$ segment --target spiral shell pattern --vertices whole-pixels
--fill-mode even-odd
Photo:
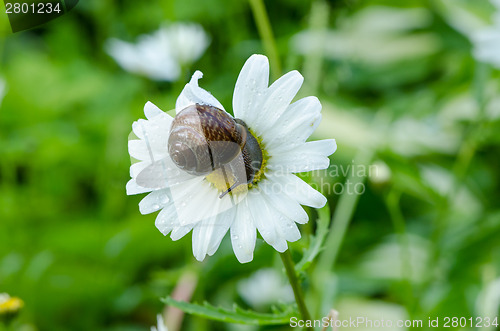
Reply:
[[[229,162],[240,153],[246,143],[247,131],[243,126],[235,122],[233,118],[226,112],[213,106],[195,104],[187,107],[177,114],[173,121],[168,143],[168,150],[171,157],[175,164],[181,169],[193,175],[206,175],[225,164]]]

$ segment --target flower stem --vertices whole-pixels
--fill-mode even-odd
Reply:
[[[332,273],[336,261],[350,222],[352,218],[360,196],[359,194],[350,194],[345,191],[340,197],[331,221],[332,225],[325,241],[325,247],[322,254],[319,258],[313,277],[313,285],[315,292],[319,294],[320,300],[314,302],[315,306],[313,311],[317,314],[323,314],[325,309],[330,310],[335,299],[336,293],[336,279]],[[373,148],[359,151],[355,158],[361,166],[367,166],[371,161],[375,152]],[[356,185],[364,185],[365,180],[365,176],[360,176],[354,171],[350,173],[347,182],[352,183],[352,187],[356,187]],[[375,120],[377,124],[381,120]]]
[[[276,79],[281,75],[281,65],[277,48],[273,33],[271,27],[269,19],[264,5],[263,0],[249,0],[249,1],[257,27],[260,37],[263,42],[265,51],[269,57],[271,65],[272,70],[273,78]]]
[[[282,260],[286,271],[287,276],[292,287],[295,299],[300,313],[302,318],[307,321],[311,321],[311,317],[304,300],[304,298],[295,270],[295,266],[290,253],[289,249],[284,252],[280,254]],[[306,327],[306,330],[313,330],[312,327]]]
[[[309,83],[305,86],[307,90],[307,95],[316,95],[319,89],[322,75],[323,73],[322,66],[324,55],[324,49],[320,47],[320,49],[308,52],[304,58],[304,64],[303,66],[305,81]],[[326,31],[328,27],[330,8],[329,4],[323,0],[312,1],[310,16],[308,25],[310,30],[318,35],[323,45],[326,45]]]
[[[407,305],[407,309],[411,317],[414,313],[415,307],[415,300],[412,282],[412,275],[414,271],[412,268],[412,257],[410,249],[410,239],[406,229],[406,222],[400,207],[400,200],[402,192],[396,188],[392,188],[384,198],[387,209],[395,230],[397,234],[400,248],[400,258],[402,277],[401,284],[404,292],[402,295]]]
[[[321,269],[329,271],[332,269],[335,263],[349,225],[359,199],[360,195],[355,193],[350,193],[344,192],[339,199],[335,212],[332,219],[332,226],[329,234],[326,240],[325,250],[318,263]],[[367,166],[372,160],[374,153],[374,149],[360,150],[356,158],[361,166]],[[356,185],[364,185],[365,176],[359,176],[353,171],[346,182],[352,183],[352,187],[356,187]]]

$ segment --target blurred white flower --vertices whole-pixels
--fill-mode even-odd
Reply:
[[[261,307],[278,303],[279,302],[289,303],[294,301],[294,296],[292,288],[286,280],[282,278],[280,274],[275,269],[269,268],[258,270],[249,277],[238,282],[237,287],[238,292],[243,299],[250,305],[254,307]]]
[[[380,160],[376,160],[370,167],[369,176],[370,181],[374,184],[379,184],[377,185],[388,183],[391,177],[391,171],[388,165],[384,162]]]
[[[409,316],[404,307],[394,303],[387,302],[380,300],[369,300],[362,298],[347,297],[339,300],[335,307],[338,312],[338,320],[342,321],[347,320],[359,320],[361,317],[366,323],[361,322],[357,325],[349,325],[338,328],[338,330],[375,331],[381,330],[388,331],[404,331],[409,329],[405,327],[397,325],[396,321],[403,321],[408,320]],[[382,325],[375,325],[376,321],[382,324],[384,320],[386,322]]]
[[[421,181],[439,195],[444,196],[448,196],[453,192],[453,200],[451,204],[451,209],[448,216],[452,217],[455,213],[458,216],[452,219],[454,219],[455,224],[472,222],[478,220],[474,215],[478,215],[482,212],[482,208],[481,200],[465,185],[456,186],[455,182],[457,179],[450,170],[436,165],[426,165],[424,166],[420,166]]]
[[[479,30],[470,37],[474,45],[473,55],[478,60],[492,65],[497,68],[500,68],[500,0],[492,0],[492,2],[496,7],[496,12],[493,17],[494,21],[492,26]]]
[[[113,57],[118,64],[124,69],[128,71],[146,76],[154,80],[163,81],[174,81],[178,79],[184,66],[191,64],[200,58],[210,43],[210,39],[201,26],[193,23],[176,23],[169,25],[164,25],[158,30],[151,34],[140,36],[136,44],[127,42],[114,38],[109,39],[105,45],[106,52]]]
[[[157,325],[156,327],[154,326],[151,327],[151,331],[168,331],[168,329],[165,324],[163,318],[161,314],[158,314],[157,317]]]
[[[370,64],[385,64],[428,55],[434,53],[439,45],[435,37],[427,33],[416,33],[410,34],[409,31],[427,26],[431,23],[431,14],[426,9],[399,9],[390,7],[370,6],[355,14],[346,21],[341,23],[337,30],[321,31],[306,30],[299,33],[292,38],[292,48],[299,54],[307,54],[321,52],[328,58],[354,60]]]
[[[387,136],[387,143],[393,151],[401,155],[409,156],[425,154],[432,151],[448,154],[452,154],[456,152],[460,142],[460,136],[454,131],[443,126],[436,117],[432,116],[422,119],[416,119],[409,117],[404,117],[397,120],[392,124]]]
[[[471,91],[462,91],[457,94],[449,94],[438,114],[439,121],[443,123],[454,125],[458,122],[464,121],[473,122],[477,121],[480,117],[480,108],[476,99]],[[493,121],[500,119],[500,97],[497,92],[500,87],[500,84],[495,80],[490,80],[486,85],[483,91],[485,94],[485,99],[488,101],[485,107],[483,115],[486,120]]]
[[[367,114],[363,116],[358,112],[342,109],[328,102],[324,107],[323,119],[316,132],[318,137],[325,137],[334,132],[338,141],[342,141],[342,145],[357,150],[361,146],[368,148],[388,148],[394,152],[406,156],[424,155],[430,153],[454,154],[460,145],[460,132],[442,121],[436,115],[421,119],[417,119],[406,116],[389,123],[389,120],[375,120]]]
[[[127,194],[151,193],[139,203],[140,213],[147,214],[161,210],[156,220],[156,226],[165,235],[171,233],[172,240],[178,240],[192,230],[193,255],[200,261],[217,250],[226,232],[230,229],[233,249],[239,261],[243,263],[252,261],[257,229],[264,240],[280,252],[288,250],[287,242],[297,241],[301,236],[296,223],[303,224],[308,221],[308,215],[300,205],[320,208],[326,204],[326,198],[293,173],[328,168],[329,157],[336,149],[335,139],[306,142],[321,120],[321,105],[317,97],[307,97],[290,104],[303,83],[303,76],[297,71],[288,72],[269,87],[269,61],[264,55],[253,55],[245,63],[236,82],[233,99],[233,110],[240,124],[248,127],[235,126],[233,132],[243,132],[247,142],[233,159],[216,168],[213,161],[219,152],[211,146],[221,141],[222,130],[211,127],[233,122],[231,117],[211,94],[197,85],[203,74],[197,70],[176,101],[176,120],[184,110],[190,112],[191,128],[201,126],[202,118],[204,128],[192,133],[202,144],[189,149],[182,146],[196,142],[190,132],[176,130],[185,128],[183,122],[177,121],[175,135],[183,133],[185,137],[177,141],[182,143],[171,157],[168,150],[173,118],[149,102],[144,107],[147,119],[134,122],[132,128],[138,139],[129,140],[129,152],[132,158],[140,161],[132,165],[130,171],[132,179],[127,183]],[[185,160],[198,164],[202,153],[207,153],[208,175],[194,174],[180,168],[179,161]],[[248,149],[252,146],[262,152],[258,166],[249,162]],[[242,178],[238,171],[243,173],[245,180],[228,195],[227,187],[238,183],[237,178]],[[248,182],[249,166],[255,170],[255,175]],[[218,136],[208,138],[209,134]]]
[[[484,1],[469,1],[447,0],[434,0],[435,7],[447,22],[451,26],[458,31],[469,38],[470,38],[478,31],[485,28],[486,25],[484,21],[474,13],[476,5],[481,5]]]
[[[401,246],[401,237],[397,236],[392,236],[387,240],[378,245],[373,249],[365,254],[360,265],[360,270],[363,275],[375,278],[393,280],[401,280],[407,275],[404,273],[410,271],[408,275],[413,283],[422,283],[428,276],[428,264],[430,260],[430,244],[423,238],[409,234],[407,244],[407,250]]]
[[[476,304],[476,312],[477,316],[489,317],[493,319],[497,316],[500,308],[500,278],[498,278],[486,284],[480,292],[477,297]],[[497,329],[493,326],[490,328],[486,328],[486,330],[493,330]]]

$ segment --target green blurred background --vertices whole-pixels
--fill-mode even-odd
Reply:
[[[143,117],[143,106],[148,99],[164,110],[173,109],[177,96],[196,68],[205,73],[201,84],[230,109],[233,88],[240,68],[252,53],[265,53],[248,2],[223,0],[120,1],[82,0],[71,12],[38,28],[0,37],[0,76],[6,83],[5,96],[0,107],[0,291],[21,298],[26,305],[10,326],[15,330],[147,330],[164,307],[159,298],[169,294],[186,271],[199,275],[193,299],[229,307],[234,303],[268,312],[270,306],[252,307],[238,290],[237,283],[262,267],[272,267],[281,273],[280,261],[273,249],[258,238],[254,262],[238,264],[226,237],[217,253],[201,264],[192,257],[190,235],[174,243],[154,227],[155,214],[142,216],[137,209],[141,196],[125,196],[125,185],[129,178],[127,140],[133,121]],[[338,150],[331,158],[330,173],[309,178],[310,182],[345,183],[346,177],[340,170],[363,162],[377,166],[377,175],[361,179],[366,183],[332,272],[319,278],[304,277],[308,301],[322,314],[334,307],[345,317],[351,314],[391,319],[498,315],[500,292],[500,191],[498,173],[500,166],[500,99],[499,72],[473,60],[471,43],[463,31],[471,29],[466,20],[455,19],[456,7],[488,25],[493,8],[487,1],[347,0],[339,1],[267,0],[266,4],[285,72],[297,68],[306,78],[299,96],[317,95],[323,103],[323,121],[313,138],[337,138]],[[164,22],[190,21],[200,23],[211,37],[211,43],[203,57],[184,72],[177,83],[157,82],[123,71],[103,49],[106,39],[114,37],[133,42],[141,34],[153,32]],[[182,330],[254,330],[259,328],[224,324],[186,315]],[[315,228],[316,213],[310,209],[311,223],[302,227],[303,239],[290,245],[297,260]],[[327,41],[321,48],[305,30],[323,33]],[[313,287],[329,294],[326,305],[319,305]],[[327,192],[332,213],[336,210],[340,194]],[[260,329],[286,330],[287,326]]]

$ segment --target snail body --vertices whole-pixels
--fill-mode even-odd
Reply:
[[[262,163],[262,152],[256,138],[252,135],[243,121],[239,119],[233,119],[228,113],[214,106],[195,104],[187,107],[178,113],[172,123],[168,144],[168,151],[174,163],[181,169],[193,175],[201,176],[207,175],[229,163],[241,154],[244,162],[246,178],[236,178],[236,182],[225,192],[221,196],[225,195],[237,186],[242,184],[251,183],[257,171],[259,171]]]

